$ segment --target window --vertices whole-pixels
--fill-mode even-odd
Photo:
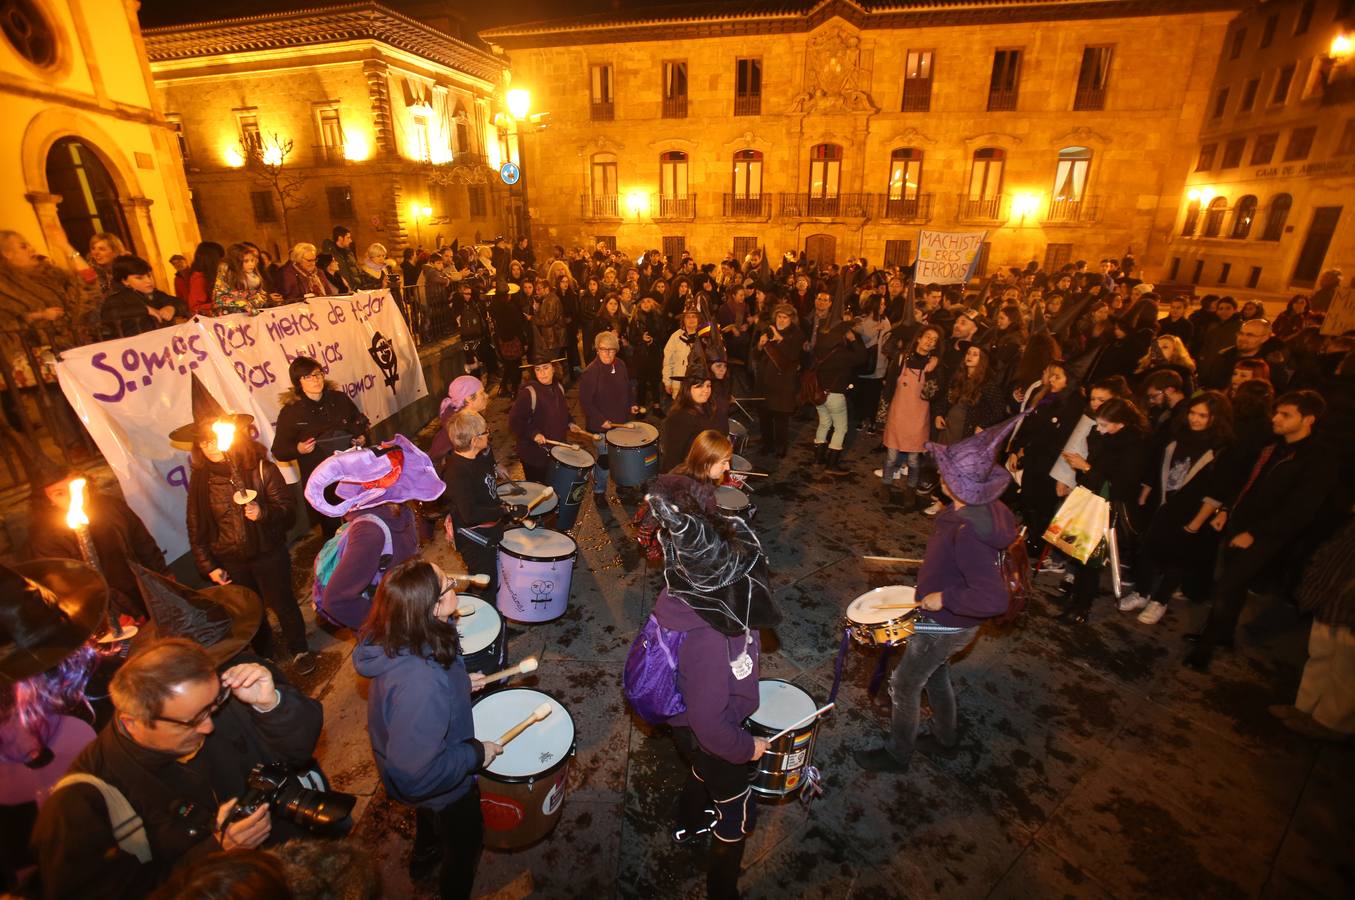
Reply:
[[[1258,47],[1260,49],[1266,49],[1272,44],[1278,23],[1278,14],[1267,17],[1263,25],[1263,29]]]
[[[1204,259],[1198,259],[1195,263],[1192,278],[1192,284],[1198,285],[1202,279],[1204,264]]]
[[[251,191],[250,196],[254,219],[257,224],[277,223],[278,219],[273,193],[269,191]]]
[[[933,68],[933,50],[909,50],[906,57],[902,104],[901,111],[929,111]]]
[[[614,153],[600,153],[594,155],[591,161],[591,196],[593,216],[609,216],[614,217],[619,215],[617,170],[617,160]]]
[[[1296,128],[1292,132],[1284,154],[1284,162],[1305,160],[1309,155],[1316,131],[1316,126],[1305,126]]]
[[[469,119],[464,107],[458,102],[457,106],[453,115],[455,140],[454,155],[473,152],[470,141]]]
[[[1194,236],[1201,210],[1200,202],[1197,200],[1191,200],[1187,207],[1181,233],[1182,237],[1189,237]]]
[[[1210,201],[1205,214],[1203,236],[1208,238],[1219,237],[1224,217],[1227,210],[1227,200],[1222,197],[1217,197]]]
[[[1248,237],[1255,217],[1258,203],[1257,198],[1253,195],[1244,195],[1237,203],[1234,209],[1234,217],[1231,238],[1240,240]]]
[[[600,235],[595,235],[594,240],[594,244],[601,243],[608,248],[609,252],[615,252],[617,248],[616,236]]]
[[[669,151],[660,155],[660,196],[667,198],[685,198],[688,193],[688,154],[681,151]]]
[[[837,212],[840,181],[842,153],[841,146],[834,144],[819,144],[811,148],[809,182],[809,209],[811,215],[831,215]]]
[[[1105,96],[1113,51],[1112,46],[1086,46],[1084,50],[1079,71],[1077,87],[1073,110],[1103,110],[1105,103]]]
[[[49,191],[62,197],[56,211],[61,227],[70,243],[77,248],[87,248],[94,233],[109,232],[119,235],[131,253],[135,253],[115,184],[103,163],[90,147],[77,138],[68,137],[57,140],[48,152],[45,167]]]
[[[1227,284],[1231,269],[1231,263],[1227,262],[1223,262],[1221,265],[1218,282],[1219,285],[1225,285]]]
[[[685,236],[662,236],[662,251],[665,257],[674,262],[674,267],[680,261],[685,250]]]
[[[990,111],[1014,111],[1017,107],[1021,53],[1021,49],[1000,49],[995,51],[990,81],[990,89],[987,108]]]
[[[1251,165],[1264,165],[1269,163],[1273,158],[1278,143],[1278,133],[1265,133],[1257,136],[1253,147],[1253,151],[1250,162]]]
[[[49,67],[56,62],[58,45],[54,32],[34,0],[7,0],[0,16],[0,28],[8,41],[16,51],[32,64],[41,68]]]
[[[687,61],[667,61],[662,64],[663,82],[663,105],[662,114],[664,118],[685,118],[687,114],[688,85],[687,80]]]
[[[1245,84],[1242,96],[1239,102],[1239,112],[1248,112],[1253,109],[1259,88],[1260,78],[1252,78]]]
[[[431,161],[431,145],[428,120],[426,116],[420,115],[411,115],[410,151],[414,159],[424,161]]]
[[[886,213],[888,217],[916,217],[918,213],[919,192],[924,151],[913,148],[900,148],[892,151],[888,190]]]
[[[249,112],[243,113],[237,112],[237,118],[241,144],[247,153],[261,151],[263,143],[257,115]]]
[[[1298,35],[1305,34],[1309,29],[1315,9],[1315,0],[1306,0],[1300,8],[1297,16],[1293,34]]]
[[[1072,261],[1073,245],[1069,243],[1052,243],[1047,245],[1043,268],[1044,272],[1058,272],[1062,266]]]
[[[487,193],[485,185],[468,185],[467,190],[469,213],[470,217],[482,218],[487,215]]]
[[[1271,199],[1267,212],[1265,227],[1260,239],[1264,241],[1279,241],[1284,232],[1287,219],[1292,203],[1292,196],[1287,193],[1280,193]]]
[[[352,197],[351,187],[347,185],[329,186],[325,187],[330,219],[353,219],[355,216]]]
[[[1214,120],[1222,117],[1226,108],[1229,90],[1226,86],[1217,92],[1211,116]]]
[[[755,236],[735,236],[733,239],[733,256],[740,264],[754,250],[759,246],[759,239]]]
[[[1246,142],[1246,138],[1236,138],[1228,140],[1225,145],[1220,164],[1221,169],[1228,169],[1237,168],[1240,164],[1244,154]]]
[[[1342,134],[1334,153],[1337,156],[1355,155],[1355,118],[1351,118],[1346,120]]]
[[[595,64],[590,67],[590,114],[592,120],[612,120],[614,116],[614,104],[612,70],[611,64]]]
[[[756,216],[762,213],[764,206],[761,189],[762,185],[763,155],[761,151],[746,149],[734,153],[732,164],[732,189],[726,205],[725,214],[737,216]]]
[[[1244,47],[1247,31],[1245,28],[1239,28],[1234,33],[1229,55],[1229,59],[1238,59],[1240,56]]]
[[[738,58],[736,62],[736,84],[734,116],[760,115],[761,84],[762,78],[762,60],[758,58]]]
[[[885,245],[883,266],[888,267],[903,267],[912,264],[911,245],[910,240],[886,240]]]
[[[177,139],[182,159],[187,163],[190,159],[190,154],[188,145],[180,116],[177,114],[165,114],[166,121],[174,132]]]
[[[1179,274],[1181,259],[1180,257],[1173,257],[1170,265],[1168,279],[1169,282],[1175,282]]]
[[[962,206],[962,211],[967,218],[997,219],[1000,211],[1003,170],[1005,159],[1005,151],[998,148],[980,148],[973,155],[968,193]]]
[[[1277,78],[1274,91],[1271,100],[1271,105],[1281,105],[1286,102],[1296,67],[1295,63],[1289,63],[1280,69]]]
[[[1081,206],[1084,199],[1092,153],[1090,148],[1075,146],[1060,150],[1058,157],[1049,214],[1051,221],[1076,221],[1080,216]]]
[[[317,148],[317,157],[328,162],[339,162],[343,160],[344,137],[338,107],[329,106],[316,109],[316,122],[319,141]]]
[[[1214,163],[1214,159],[1217,149],[1217,144],[1213,143],[1209,143],[1201,145],[1195,171],[1207,171],[1212,170]]]
[[[1252,266],[1247,280],[1246,287],[1255,289],[1258,286],[1262,271],[1262,267],[1256,266]]]
[[[973,268],[973,275],[980,277],[985,277],[987,273],[987,269],[991,253],[991,241],[984,241],[980,245]]]

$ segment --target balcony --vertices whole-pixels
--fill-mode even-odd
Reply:
[[[687,118],[687,95],[682,95],[663,99],[662,114],[663,118]]]
[[[800,193],[781,193],[779,197],[780,216],[786,218],[868,218],[870,194],[841,194],[829,197],[818,197]]]
[[[1018,92],[1014,90],[990,90],[987,107],[987,111],[1015,111],[1017,107]]]
[[[1066,198],[1051,199],[1045,220],[1046,224],[1056,225],[1063,224],[1090,224],[1099,221],[1099,197],[1083,197],[1078,199]]]
[[[590,119],[594,121],[610,121],[614,120],[614,101],[610,100],[602,101],[593,100],[590,105]]]
[[[681,197],[654,194],[651,199],[654,218],[664,220],[693,220],[696,216],[696,194],[691,194]]]
[[[347,162],[344,155],[344,150],[342,146],[317,145],[313,147],[314,157],[317,164],[324,165],[342,165]]]
[[[1077,111],[1099,111],[1105,109],[1105,88],[1081,88],[1076,91],[1073,109]]]
[[[734,105],[734,116],[756,116],[761,114],[761,95],[760,94],[736,94]]]
[[[998,194],[987,197],[974,198],[962,193],[958,198],[958,217],[961,221],[982,222],[994,222],[1003,220],[1002,212],[1004,195]]]
[[[904,85],[901,111],[906,112],[927,112],[930,108],[931,86],[931,79],[911,78],[905,80]]]
[[[919,194],[912,198],[892,198],[887,195],[878,195],[880,202],[877,208],[882,210],[882,218],[891,221],[920,222],[928,221],[931,217],[932,194]]]
[[[603,194],[595,195],[585,194],[580,196],[581,206],[581,217],[587,220],[608,219],[621,219],[620,195],[615,194]]]
[[[772,209],[772,194],[752,195],[736,195],[732,193],[723,193],[722,198],[722,217],[727,218],[766,221],[770,218]]]

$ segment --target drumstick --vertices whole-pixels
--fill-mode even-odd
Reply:
[[[545,439],[544,443],[552,446],[561,447],[578,450],[581,449],[578,445],[574,444],[556,441],[549,439]]]
[[[906,566],[921,566],[924,560],[908,558],[887,556],[864,555],[861,558],[864,563],[881,565]]]
[[[490,584],[491,576],[483,573],[473,575],[466,573],[458,573],[452,575],[454,582],[454,586],[457,591],[470,587],[486,587]]]
[[[475,606],[467,604],[456,609],[454,615],[459,618],[467,617],[475,613]]]
[[[545,491],[528,505],[527,510],[529,513],[546,500],[556,495],[553,488],[547,487]],[[486,578],[485,587],[488,583],[488,576],[482,576]]]
[[[731,467],[729,474],[744,476],[770,477],[768,473],[744,470],[732,469]]]
[[[769,744],[790,732],[808,723],[834,707],[835,703],[830,702],[823,707],[819,709],[797,722],[785,728],[771,737],[765,739]]]
[[[612,426],[612,429],[622,429],[620,428],[631,429],[636,427],[636,423],[626,422],[627,423],[616,424]]]
[[[549,703],[542,703],[526,718],[499,737],[497,744],[505,746],[533,724],[547,718],[553,709]]]
[[[534,671],[538,668],[538,663],[536,658],[530,656],[525,658],[516,665],[484,677],[484,683],[487,684],[496,681],[518,674],[527,674]]]
[[[876,606],[873,608],[879,610],[902,609],[915,609],[921,606],[921,604],[916,602],[911,603],[885,604]]]

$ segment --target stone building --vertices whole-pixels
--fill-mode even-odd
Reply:
[[[884,4],[820,0],[801,3],[700,4],[648,10],[652,18],[616,13],[485,30],[480,38],[511,54],[514,82],[532,91],[534,109],[549,116],[549,128],[525,135],[524,172],[535,239],[565,245],[613,238],[625,248],[686,247],[706,258],[763,244],[771,254],[803,249],[818,259],[912,260],[919,228],[989,232],[985,258],[993,263],[1060,262],[1132,252],[1152,272],[1164,262],[1194,136],[1208,103],[1210,83],[1235,0],[1115,1],[1070,5],[1039,0],[938,5],[918,1]]]
[[[61,265],[69,265],[66,243],[87,252],[91,235],[101,232],[116,233],[130,250],[147,259],[157,271],[161,287],[169,283],[168,255],[191,250],[198,238],[176,140],[160,109],[147,68],[134,3],[42,0],[10,0],[0,21],[0,89],[7,125],[0,139],[0,170],[10,173],[0,194],[0,228],[21,232],[32,245]]]
[[[1313,288],[1322,270],[1343,264],[1348,276],[1355,267],[1355,4],[1347,0],[1271,0],[1253,5],[1231,22],[1218,65],[1180,204],[1168,256],[1167,278],[1213,292],[1278,297]]]
[[[321,242],[336,224],[352,229],[359,253],[371,242],[382,242],[391,251],[409,245],[493,237],[504,229],[511,211],[496,169],[512,145],[494,124],[507,68],[501,60],[466,41],[381,5],[363,3],[145,29],[151,71],[166,113],[177,129],[203,235],[224,243],[248,239],[284,255],[294,241]],[[267,177],[271,165],[274,176],[293,189],[281,191]]]

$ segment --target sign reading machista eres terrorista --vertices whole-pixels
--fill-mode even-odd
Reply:
[[[915,284],[954,284],[967,282],[972,276],[979,253],[986,238],[987,231],[973,232],[945,232],[921,230],[919,234],[914,279]]]

